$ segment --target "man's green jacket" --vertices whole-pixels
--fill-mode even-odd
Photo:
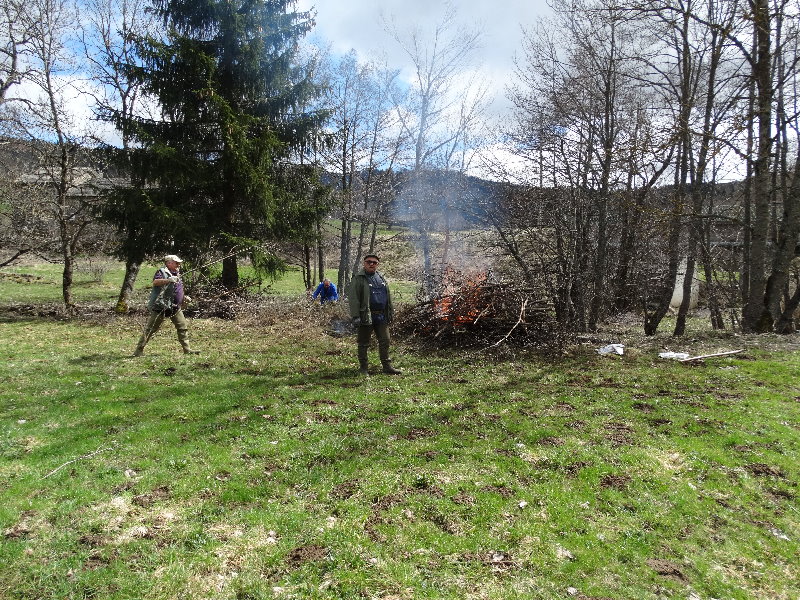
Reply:
[[[349,304],[350,316],[353,318],[360,318],[362,325],[372,325],[372,315],[369,307],[370,303],[370,287],[368,281],[369,276],[362,270],[353,277],[347,288],[347,293]],[[385,317],[387,324],[393,320],[393,306],[388,284],[381,274],[377,270],[375,275],[381,279],[386,286],[387,294],[387,303],[385,311]]]

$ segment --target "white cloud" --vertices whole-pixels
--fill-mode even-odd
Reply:
[[[342,53],[355,49],[360,56],[384,56],[391,68],[409,69],[408,57],[386,31],[383,24],[384,20],[392,20],[400,31],[409,31],[417,27],[431,26],[441,19],[447,5],[443,0],[383,0],[377,3],[372,0],[352,0],[346,3],[336,0],[300,0],[297,7],[302,10],[316,9],[316,27],[309,39],[320,44],[331,43],[334,52]],[[522,26],[531,26],[538,17],[550,13],[545,0],[503,0],[499,2],[486,2],[482,0],[463,0],[457,4],[457,20],[466,28],[476,27],[482,34],[482,46],[477,57],[490,82],[491,89],[500,97],[493,111],[500,112],[505,104],[502,98],[505,86],[511,81],[514,57],[521,47]]]

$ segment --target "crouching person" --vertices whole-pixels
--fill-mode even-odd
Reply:
[[[177,255],[168,255],[163,258],[165,266],[161,268],[155,273],[152,284],[153,285],[148,303],[149,318],[134,352],[134,356],[141,356],[147,343],[153,335],[157,332],[165,318],[169,317],[176,329],[178,339],[185,354],[200,354],[191,348],[188,339],[188,323],[182,311],[183,301],[190,302],[190,298],[184,294],[183,283],[180,276],[180,270],[182,261]]]
[[[360,375],[368,375],[368,351],[371,335],[374,332],[378,342],[379,356],[385,374],[401,374],[400,370],[393,367],[389,355],[390,340],[388,326],[393,317],[393,308],[389,288],[384,278],[377,270],[379,259],[375,254],[367,254],[363,261],[363,270],[355,275],[351,281],[347,291],[350,313],[357,330],[359,369]]]

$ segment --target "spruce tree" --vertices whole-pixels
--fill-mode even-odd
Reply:
[[[232,248],[268,235],[278,235],[314,216],[297,196],[299,167],[289,165],[290,155],[314,135],[324,115],[302,110],[317,93],[309,71],[297,63],[298,41],[314,26],[309,12],[293,12],[294,0],[154,0],[153,9],[165,25],[166,35],[160,40],[150,37],[137,40],[140,64],[128,66],[128,73],[158,105],[159,118],[116,116],[117,126],[135,139],[135,148],[124,156],[135,186],[113,192],[105,213],[123,231],[122,253],[126,255],[154,254],[170,250],[199,254],[215,248],[228,255]],[[239,286],[236,255],[223,260],[222,283],[229,289]]]

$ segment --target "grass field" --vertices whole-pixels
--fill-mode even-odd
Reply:
[[[15,303],[57,303],[62,301],[62,265],[41,263],[40,264],[0,268],[0,305]],[[76,303],[103,303],[112,306],[116,303],[125,271],[123,263],[110,260],[80,260],[75,273],[73,291]],[[286,298],[297,298],[305,296],[305,287],[301,271],[297,268],[291,268],[274,279],[268,278],[263,281],[261,291],[264,295]],[[152,276],[160,265],[152,263],[142,266],[135,288],[133,303],[143,306],[146,302]],[[393,280],[393,292],[400,301],[413,299],[416,293],[416,286],[408,282]],[[251,266],[243,265],[239,270],[242,278],[255,277]],[[328,269],[325,275],[336,283],[338,270]]]
[[[800,358],[796,335],[788,338],[700,334],[681,347],[698,353],[743,347],[746,352],[690,365],[657,358],[659,345],[675,343],[666,337],[630,345],[624,357],[599,356],[592,347],[579,347],[556,359],[523,355],[498,361],[480,354],[420,353],[409,340],[393,345],[394,362],[405,369],[403,376],[356,377],[354,339],[326,335],[329,313],[290,300],[246,321],[193,320],[190,331],[201,356],[182,356],[172,328],[164,326],[140,359],[129,358],[145,317],[101,314],[66,321],[0,313],[0,487],[0,598],[19,599],[257,599],[261,598],[374,599],[795,599],[800,597]]]

